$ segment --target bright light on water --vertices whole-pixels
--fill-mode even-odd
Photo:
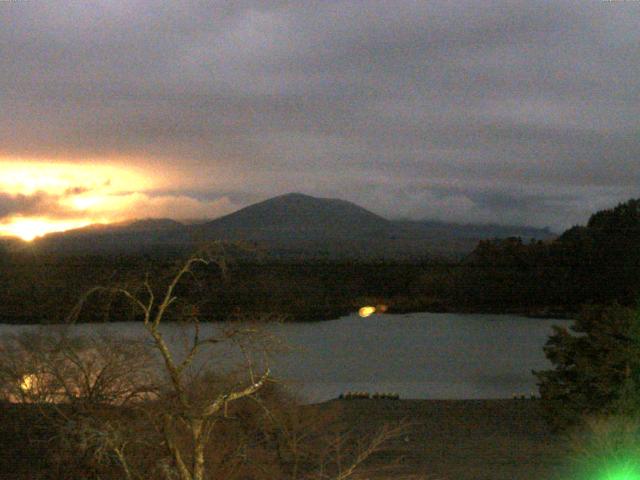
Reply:
[[[370,316],[376,312],[376,308],[372,306],[366,306],[361,308],[360,308],[358,313],[360,317],[365,318]]]

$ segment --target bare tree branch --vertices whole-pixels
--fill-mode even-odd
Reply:
[[[267,369],[266,371],[257,382],[251,384],[242,390],[228,393],[221,395],[212,403],[203,410],[203,415],[208,417],[219,411],[222,407],[228,403],[256,393],[266,382],[270,375],[270,369]]]

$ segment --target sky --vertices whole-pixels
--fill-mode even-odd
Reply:
[[[290,192],[350,200],[388,218],[435,219],[447,221],[548,226],[557,231],[585,222],[591,212],[640,195],[640,1],[467,1],[344,0],[266,1],[251,0],[187,2],[135,0],[71,1],[13,0],[0,3],[0,233],[27,236],[94,223],[153,217],[187,219],[214,218],[260,200]]]

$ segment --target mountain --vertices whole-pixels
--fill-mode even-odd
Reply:
[[[114,235],[138,232],[161,232],[181,229],[184,225],[177,221],[169,219],[156,219],[148,218],[137,220],[107,224],[95,224],[80,228],[69,230],[62,232],[52,233],[46,236],[49,239],[61,237],[80,237],[89,235],[102,234]]]
[[[357,205],[347,201],[336,199],[317,198],[299,193],[290,193],[255,204],[210,222],[193,227],[193,232],[208,238],[215,238],[259,240],[269,240],[306,241],[320,239],[346,239],[366,235],[384,234],[394,227],[391,222]]]
[[[50,252],[93,253],[136,253],[161,248],[183,249],[191,240],[182,223],[169,219],[143,219],[113,224],[97,224],[77,229],[48,234],[35,242],[36,247],[41,250]]]
[[[365,257],[389,254],[389,244],[397,230],[392,222],[353,203],[337,199],[318,198],[298,193],[290,193],[263,201],[207,223],[191,227],[193,237],[202,241],[217,239],[230,240],[242,240],[259,244],[276,256],[293,257],[303,256],[326,257]]]
[[[36,242],[40,248],[47,251],[97,253],[127,253],[157,251],[193,251],[198,244],[212,240],[245,241],[260,245],[272,255],[282,258],[413,258],[437,255],[462,255],[472,251],[478,240],[500,236],[514,236],[548,238],[549,231],[516,227],[460,225],[437,222],[391,221],[346,200],[318,198],[298,193],[290,193],[254,204],[217,219],[203,223],[187,225],[168,219],[149,219],[113,225],[97,225],[46,236]]]
[[[348,201],[336,199],[318,198],[298,193],[290,193],[249,206],[226,216],[192,228],[193,237],[205,240],[219,239],[232,240],[244,240],[264,245],[268,251],[286,255],[306,255],[330,257],[390,257],[394,258],[449,254],[460,255],[471,251],[479,240],[489,238],[519,236],[527,240],[532,238],[547,239],[553,235],[547,230],[524,227],[515,227],[492,225],[462,225],[433,221],[414,222],[388,220]]]

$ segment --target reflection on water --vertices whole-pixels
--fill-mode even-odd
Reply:
[[[294,347],[290,352],[278,354],[273,366],[273,373],[309,401],[320,401],[336,397],[346,391],[397,392],[403,398],[459,399],[472,398],[510,398],[515,394],[533,394],[537,391],[532,371],[549,367],[542,350],[553,325],[569,325],[567,321],[534,319],[502,315],[474,315],[415,313],[404,315],[376,315],[363,319],[356,314],[327,322],[269,325],[269,329]],[[116,323],[107,325],[85,324],[74,326],[78,331],[93,332],[99,329],[111,330],[127,336],[143,335],[142,326],[131,323]],[[164,325],[165,330],[176,350],[185,345],[185,339],[176,325]],[[29,327],[0,324],[0,333]],[[229,351],[217,351],[216,361],[228,361]],[[219,326],[203,325],[203,335]]]

